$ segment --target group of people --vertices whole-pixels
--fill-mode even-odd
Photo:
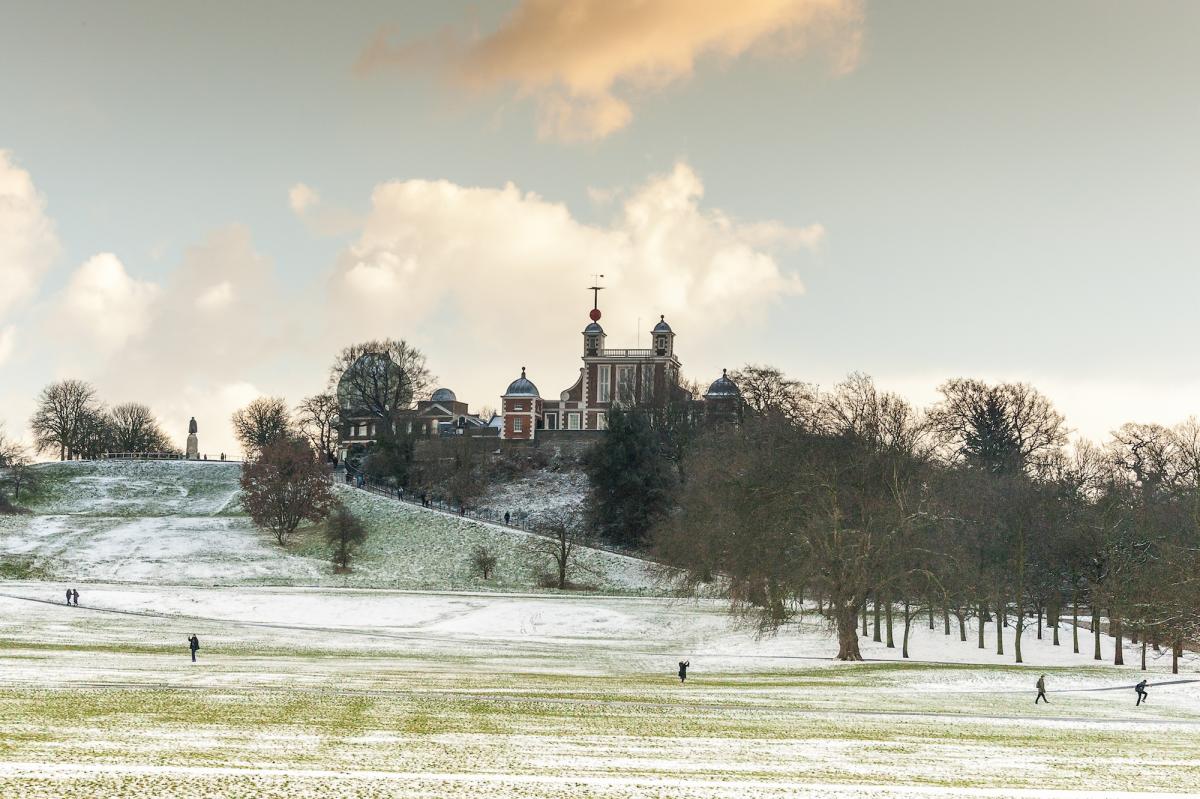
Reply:
[[[78,606],[79,598],[79,592],[74,589],[68,588],[65,593],[66,595],[66,604],[69,606]]]
[[[1148,691],[1147,693],[1148,680],[1143,677],[1143,680],[1136,684],[1134,688],[1137,698],[1135,706],[1139,706],[1148,700]],[[1046,675],[1042,674],[1036,682],[1037,694],[1035,701],[1035,705],[1041,702],[1049,703],[1046,693],[1045,680]]]

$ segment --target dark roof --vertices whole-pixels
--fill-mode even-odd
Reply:
[[[660,322],[656,324],[651,333],[671,333],[673,332],[670,326],[665,321],[665,316],[660,315]]]
[[[440,388],[433,392],[430,398],[432,402],[452,402],[456,401],[456,396],[454,392],[447,388]]]
[[[727,370],[723,370],[722,376],[712,383],[704,396],[707,398],[740,397],[740,391],[734,382],[727,377]]]
[[[531,381],[527,379],[525,367],[522,367],[521,376],[510,384],[504,396],[525,396],[540,397],[538,389]]]
[[[604,333],[603,328],[596,322],[591,322],[585,328],[583,332],[585,335],[598,334],[603,335]]]

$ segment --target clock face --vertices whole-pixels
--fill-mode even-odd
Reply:
[[[560,399],[563,401],[567,401],[568,400],[569,392],[567,391],[563,391],[560,395]]]

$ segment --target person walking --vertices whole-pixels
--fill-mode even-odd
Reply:
[[[687,670],[690,666],[690,661],[680,661],[678,664],[678,673],[681,683],[685,683],[687,676]]]
[[[1035,700],[1035,705],[1040,701],[1044,701],[1048,704],[1048,698],[1046,697],[1045,680],[1045,675],[1043,674],[1038,678],[1036,685],[1038,693],[1037,697]]]
[[[69,587],[66,591],[66,603],[69,607],[72,603],[73,591]]]
[[[504,512],[504,522],[506,526],[510,526],[510,520],[511,516],[509,511]]]
[[[193,663],[197,661],[197,651],[201,647],[197,637],[193,632],[188,639],[188,641],[191,657]]]
[[[1146,701],[1148,697],[1146,689],[1148,682],[1145,678],[1134,687],[1137,695],[1137,702],[1135,706],[1139,706]]]

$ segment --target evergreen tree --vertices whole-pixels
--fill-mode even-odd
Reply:
[[[643,545],[652,526],[665,516],[669,509],[675,481],[671,464],[662,450],[662,438],[652,425],[649,415],[643,410],[614,408],[607,417],[608,433],[585,455],[584,464],[590,479],[589,517],[598,535],[615,544],[635,547]]]

